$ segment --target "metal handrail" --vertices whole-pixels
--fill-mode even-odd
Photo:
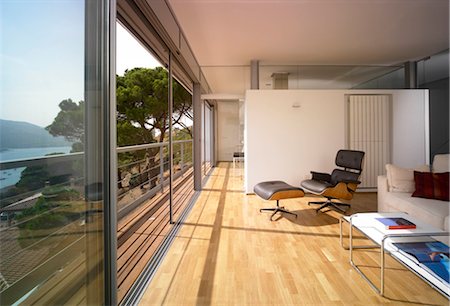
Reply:
[[[84,152],[75,152],[77,153],[60,154],[41,157],[20,159],[14,160],[9,160],[0,162],[0,170],[7,170],[17,168],[33,166],[38,166],[44,164],[48,165],[63,162],[76,160],[84,156]],[[156,143],[118,147],[116,151],[118,153],[123,153],[136,151],[146,149],[168,146],[170,144],[167,142],[160,142]],[[182,140],[174,141],[173,144],[182,143],[191,143],[192,139],[187,140]]]
[[[167,142],[161,142],[157,143],[145,144],[137,145],[122,147],[118,147],[117,149],[117,153],[122,153],[140,150],[146,149],[155,148],[163,146],[167,146],[170,144]],[[192,139],[188,140],[181,140],[173,141],[173,144],[182,143],[188,143],[192,142]]]
[[[41,157],[21,159],[16,160],[12,160],[0,162],[0,170],[6,170],[24,167],[34,166],[38,166],[44,164],[48,165],[50,164],[54,164],[59,162],[63,162],[76,160],[84,156],[84,152],[78,152],[76,153],[60,154]]]
[[[117,216],[119,220],[128,214],[137,207],[160,192],[163,194],[167,192],[168,179],[167,174],[169,162],[166,150],[159,150],[159,152],[155,151],[156,156],[156,160],[140,159],[117,168],[117,171],[125,171],[130,172],[132,178],[142,176],[132,184],[117,191],[126,191],[117,197],[121,199],[128,193],[144,187],[141,194],[140,192],[135,193],[136,197],[132,195],[129,199],[119,200],[117,208]],[[3,170],[33,166],[52,165],[56,168],[59,163],[75,162],[81,160],[85,157],[83,152],[61,154],[42,157],[16,160],[11,160],[0,163],[0,169]],[[192,152],[193,148],[193,140],[181,140],[173,142],[181,146],[172,153],[177,162],[173,170],[173,179],[183,178],[186,180],[190,177],[185,173],[193,174],[187,171],[192,168],[193,156]],[[49,232],[42,236],[37,238],[38,240],[22,249],[18,252],[24,253],[52,238],[62,234],[66,234],[66,230],[73,224],[85,218],[85,222],[89,222],[87,218],[89,210],[85,212],[81,211],[79,218]],[[18,220],[12,224],[8,224],[6,228],[0,230],[0,235],[8,235],[7,231],[17,229],[18,224],[23,224],[46,214],[50,214],[60,210],[60,206],[49,209],[29,218]],[[117,153],[122,153],[131,152],[153,148],[162,148],[169,145],[167,142],[142,145],[122,147],[117,148]],[[58,256],[54,256],[44,262],[44,265],[61,265],[58,260],[62,258],[66,258],[72,249],[66,248],[58,252]],[[71,178],[65,182],[51,186],[74,184],[74,188],[79,189],[83,184],[78,182],[84,180],[83,176],[76,177],[71,173]],[[34,277],[34,273],[42,273],[42,271],[33,268],[33,270],[26,271],[21,277]],[[1,259],[3,264],[9,264],[16,254]],[[81,237],[69,246],[81,244],[85,238]],[[17,283],[7,284],[6,290],[12,290]],[[38,190],[30,191],[17,196],[23,196],[24,194],[41,192],[42,188]],[[117,184],[121,184],[124,180],[119,176],[117,180]],[[38,268],[43,267],[42,263]],[[87,213],[84,217],[82,213]],[[52,269],[47,269],[47,271],[52,271]],[[77,253],[72,251],[73,254]]]
[[[32,195],[42,191],[43,189],[44,188],[39,188],[39,189],[27,191],[28,192],[21,193],[21,194],[9,197],[6,197],[2,199],[3,201],[10,200],[16,198],[17,198],[17,200],[23,199],[25,197],[32,196]],[[51,185],[52,187],[63,186],[67,186],[83,180],[83,178],[77,178],[73,180],[72,180],[57,184]]]
[[[5,170],[31,166],[48,165],[54,165],[59,163],[79,160],[84,157],[84,152],[76,152],[78,153],[61,154],[42,157],[6,161],[4,162],[0,162],[0,170]],[[148,175],[153,170],[160,168],[159,174],[150,177],[136,186],[130,186],[130,189],[120,194],[122,195],[126,194],[135,189],[143,186],[153,180],[160,178],[158,182],[154,187],[158,187],[163,193],[166,177],[164,173],[169,162],[163,155],[162,150],[160,150],[160,161],[149,169],[142,170],[142,172],[134,173],[131,178],[135,178],[141,175]],[[174,141],[174,144],[181,144],[180,150],[174,153],[180,157],[179,165],[181,166],[181,172],[184,172],[186,167],[192,163],[192,157],[187,159],[185,155],[189,151],[185,149],[184,144],[192,144],[193,140],[189,139],[190,140],[182,140]],[[120,147],[116,148],[118,153],[124,153],[153,148],[161,148],[170,144],[167,142],[162,142],[156,143]],[[43,188],[22,193],[23,194],[1,199],[4,201],[15,198],[20,199],[26,194],[31,194],[42,191]],[[121,165],[118,170],[131,166],[136,166],[147,161],[142,159],[137,161],[133,161],[127,164]],[[64,182],[57,185],[66,185],[72,182],[84,179],[81,177],[75,178],[70,182]],[[120,184],[123,182],[123,178],[118,178],[117,183]],[[134,205],[136,201],[126,204],[129,205]]]

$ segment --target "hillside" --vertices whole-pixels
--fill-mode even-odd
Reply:
[[[27,122],[23,122],[0,119],[0,150],[11,148],[29,148],[46,147],[69,146],[72,144],[68,142],[62,137],[54,137],[47,131],[43,128]]]

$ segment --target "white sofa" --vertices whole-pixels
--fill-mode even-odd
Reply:
[[[405,212],[414,217],[436,227],[449,231],[449,220],[450,202],[442,201],[440,200],[412,197],[412,192],[405,192],[393,191],[392,185],[389,183],[387,175],[378,176],[378,212],[394,212],[398,211]],[[436,155],[433,161],[433,172],[448,172],[450,167],[449,164],[449,154],[443,154],[439,155]]]

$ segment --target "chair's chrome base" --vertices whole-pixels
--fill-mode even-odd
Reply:
[[[279,212],[288,214],[293,215],[297,218],[297,214],[291,212],[285,209],[285,207],[280,207],[279,204],[279,200],[277,200],[277,207],[271,208],[264,208],[260,209],[260,212],[267,211],[273,211],[272,215],[270,216],[270,220],[273,221],[273,218],[275,214]]]
[[[327,201],[320,201],[314,202],[316,201],[308,202],[308,205],[314,204],[318,204],[321,205],[320,207],[316,209],[316,213],[317,213],[323,209],[328,207],[333,208],[338,211],[342,213],[345,213],[348,209],[350,206],[350,204],[342,203],[336,203],[331,201],[331,199],[327,199]],[[339,206],[343,206],[347,207],[347,210],[344,209]]]

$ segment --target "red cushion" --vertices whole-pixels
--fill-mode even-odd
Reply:
[[[449,192],[449,172],[446,172],[442,173],[435,173],[433,174],[434,194],[434,198],[440,200],[446,201],[450,201]]]
[[[433,199],[434,197],[434,192],[433,173],[429,172],[420,172],[414,171],[415,190],[413,194],[412,195],[413,197],[417,197]]]

